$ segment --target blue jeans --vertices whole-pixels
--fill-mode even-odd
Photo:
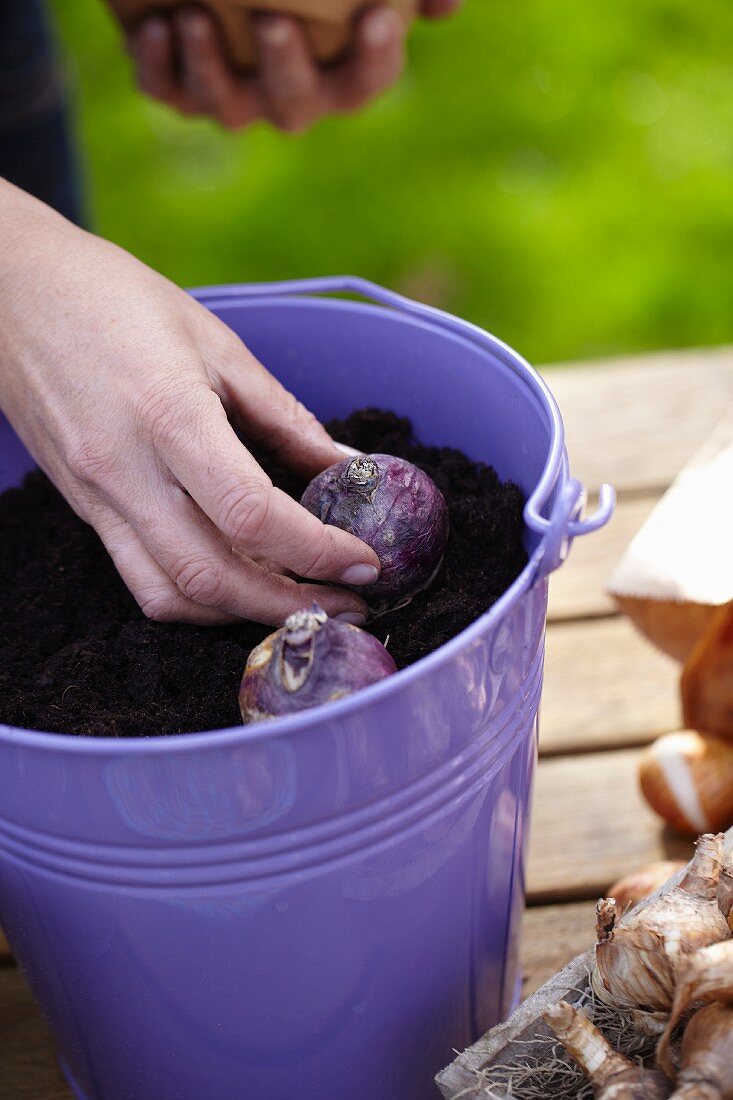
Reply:
[[[69,123],[63,77],[42,0],[0,0],[0,175],[53,207],[79,225],[83,219],[82,194]]]

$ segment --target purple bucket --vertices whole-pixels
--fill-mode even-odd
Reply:
[[[518,996],[517,933],[523,902],[523,869],[541,684],[548,573],[560,564],[573,537],[599,527],[611,514],[612,492],[605,490],[595,517],[582,520],[583,490],[568,474],[560,415],[545,385],[520,357],[493,337],[464,322],[351,278],[266,286],[209,288],[195,292],[301,400],[325,420],[364,405],[384,405],[412,418],[417,436],[430,443],[456,446],[521,485],[528,498],[525,514],[530,563],[499,603],[451,642],[403,672],[339,703],[252,728],[133,740],[69,738],[0,726],[0,920],[58,1043],[62,1064],[75,1095],[86,1100],[302,1100],[427,1100],[436,1070],[509,1011]],[[6,423],[0,420],[0,489],[16,484],[33,463]],[[345,290],[378,304],[317,297]]]

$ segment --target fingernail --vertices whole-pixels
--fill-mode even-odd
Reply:
[[[341,575],[340,580],[342,583],[352,585],[368,585],[376,582],[380,572],[373,566],[365,564],[355,564],[347,568]]]
[[[257,22],[258,28],[263,38],[270,44],[276,46],[281,46],[287,43],[290,37],[290,26],[289,22],[279,16],[265,13],[259,15]]]
[[[388,10],[381,10],[375,12],[365,20],[363,34],[369,44],[375,47],[387,45],[394,37],[397,31],[398,17],[392,12]]]
[[[363,626],[366,621],[365,616],[357,612],[345,612],[334,616],[337,620],[359,627]]]

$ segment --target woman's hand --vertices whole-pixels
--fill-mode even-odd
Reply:
[[[355,110],[392,85],[400,76],[404,63],[406,26],[394,10],[383,5],[367,9],[356,23],[354,46],[347,57],[335,66],[320,67],[312,56],[299,21],[281,15],[263,14],[253,21],[259,68],[251,77],[234,71],[228,62],[217,24],[203,8],[181,7],[168,17],[158,14],[145,19],[128,40],[140,90],[188,115],[207,115],[231,130],[241,129],[258,119],[266,119],[280,129],[293,132],[303,131],[324,115]],[[422,13],[428,17],[441,17],[455,10],[462,0],[422,0]]]
[[[287,573],[319,581],[367,584],[377,579],[379,563],[373,551],[355,537],[319,521],[273,485],[231,427],[226,414],[244,434],[308,476],[343,458],[319,423],[256,360],[233,332],[184,292],[116,246],[86,233],[23,193],[0,180],[0,405],[30,451],[78,514],[95,528],[145,615],[155,619],[217,624],[241,617],[277,625],[291,612],[317,599],[328,613],[359,623],[366,607],[358,595],[346,589],[295,582]]]

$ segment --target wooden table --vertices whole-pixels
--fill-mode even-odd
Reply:
[[[593,491],[605,480],[614,484],[620,497],[616,517],[604,531],[577,542],[568,561],[551,583],[546,678],[542,712],[541,757],[537,776],[528,877],[528,904],[523,939],[525,994],[533,990],[592,941],[594,899],[620,874],[658,858],[689,857],[692,845],[667,832],[641,800],[635,779],[641,747],[662,733],[679,728],[678,666],[651,648],[612,607],[603,586],[616,560],[670,481],[733,402],[733,348],[649,356],[603,364],[575,364],[543,371],[560,404],[566,424],[572,472]],[[72,1100],[55,1064],[51,1039],[31,1000],[22,977],[6,954],[0,965],[0,1100]]]

